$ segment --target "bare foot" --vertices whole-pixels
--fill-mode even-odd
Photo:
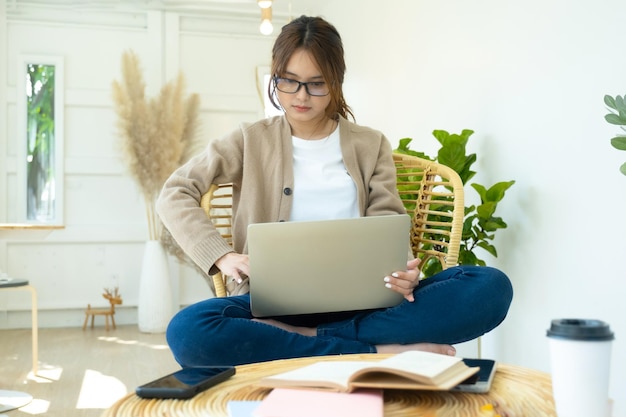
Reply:
[[[456,350],[453,346],[445,344],[425,343],[418,343],[414,344],[409,344],[403,345],[399,344],[377,345],[376,347],[378,353],[400,353],[411,350],[425,351],[430,352],[442,354],[452,356],[456,356]]]
[[[293,333],[297,333],[306,336],[317,336],[317,329],[315,328],[303,327],[299,326],[295,326],[284,323],[277,320],[269,319],[252,319],[252,321],[263,323],[274,326]]]

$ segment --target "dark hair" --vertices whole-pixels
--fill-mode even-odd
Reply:
[[[333,119],[340,115],[345,118],[349,116],[354,120],[354,115],[345,101],[342,88],[346,69],[343,46],[341,38],[335,27],[320,17],[301,16],[284,25],[273,46],[271,72],[272,78],[284,76],[287,64],[292,55],[297,49],[302,48],[310,53],[322,72],[322,76],[329,86],[331,99],[326,111],[327,116]],[[271,81],[268,90],[271,103],[277,108],[281,108],[275,99],[275,84]]]

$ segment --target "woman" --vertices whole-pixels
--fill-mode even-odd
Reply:
[[[512,298],[511,284],[504,274],[492,267],[453,267],[419,283],[418,259],[409,261],[405,271],[391,271],[389,276],[381,277],[381,285],[404,295],[405,300],[398,306],[374,311],[326,314],[286,319],[264,320],[252,318],[247,291],[249,268],[246,244],[247,225],[252,223],[342,218],[406,213],[396,190],[395,171],[389,141],[379,132],[347,121],[352,114],[344,99],[342,88],[345,71],[342,40],[335,28],[322,18],[301,16],[284,26],[273,47],[271,72],[273,77],[269,93],[273,103],[284,111],[284,115],[248,124],[209,144],[206,150],[173,173],[164,186],[156,207],[161,219],[181,247],[201,269],[212,275],[219,270],[231,278],[238,287],[236,296],[209,299],[183,309],[172,320],[167,331],[167,340],[177,361],[183,366],[232,365],[293,357],[370,352],[395,353],[407,350],[426,350],[455,355],[453,344],[473,339],[496,327],[505,317]],[[233,247],[223,240],[200,207],[200,199],[213,183],[233,183]]]

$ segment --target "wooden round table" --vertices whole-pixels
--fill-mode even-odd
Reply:
[[[384,390],[384,417],[475,417],[484,416],[521,417],[525,416],[542,417],[556,417],[552,395],[551,380],[549,374],[521,367],[503,364],[499,364],[491,391],[486,394],[478,394],[447,392],[434,392],[399,390]],[[228,380],[188,400],[172,400],[142,399],[133,394],[128,395],[117,402],[109,409],[101,417],[151,417],[174,416],[197,417],[228,417],[227,405],[230,400],[262,400],[271,390],[257,386],[256,382],[263,377],[308,365],[317,361],[354,360],[381,360],[391,355],[373,354],[359,354],[336,356],[299,358],[238,366],[236,374]]]

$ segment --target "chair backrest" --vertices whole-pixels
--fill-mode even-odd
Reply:
[[[398,191],[412,219],[411,245],[414,256],[422,258],[423,266],[430,258],[435,258],[440,262],[443,269],[456,265],[458,261],[464,214],[464,196],[462,180],[454,170],[442,164],[409,155],[394,154],[393,158],[396,165]],[[232,184],[212,185],[201,201],[201,205],[220,233],[232,245]],[[222,274],[216,274],[212,278],[216,296],[220,297],[229,295]]]
[[[462,181],[457,173],[451,168],[435,162],[413,156],[401,154],[394,154],[393,158],[396,165],[398,190],[408,212],[412,218],[411,245],[414,256],[422,258],[422,265],[433,257],[439,260],[443,269],[456,265],[458,261],[463,226],[464,212],[464,193]]]
[[[201,205],[207,215],[221,235],[232,246],[232,184],[213,184],[207,193],[202,196]],[[211,276],[216,297],[224,297],[228,295],[225,282],[225,277],[219,272],[218,274]]]

